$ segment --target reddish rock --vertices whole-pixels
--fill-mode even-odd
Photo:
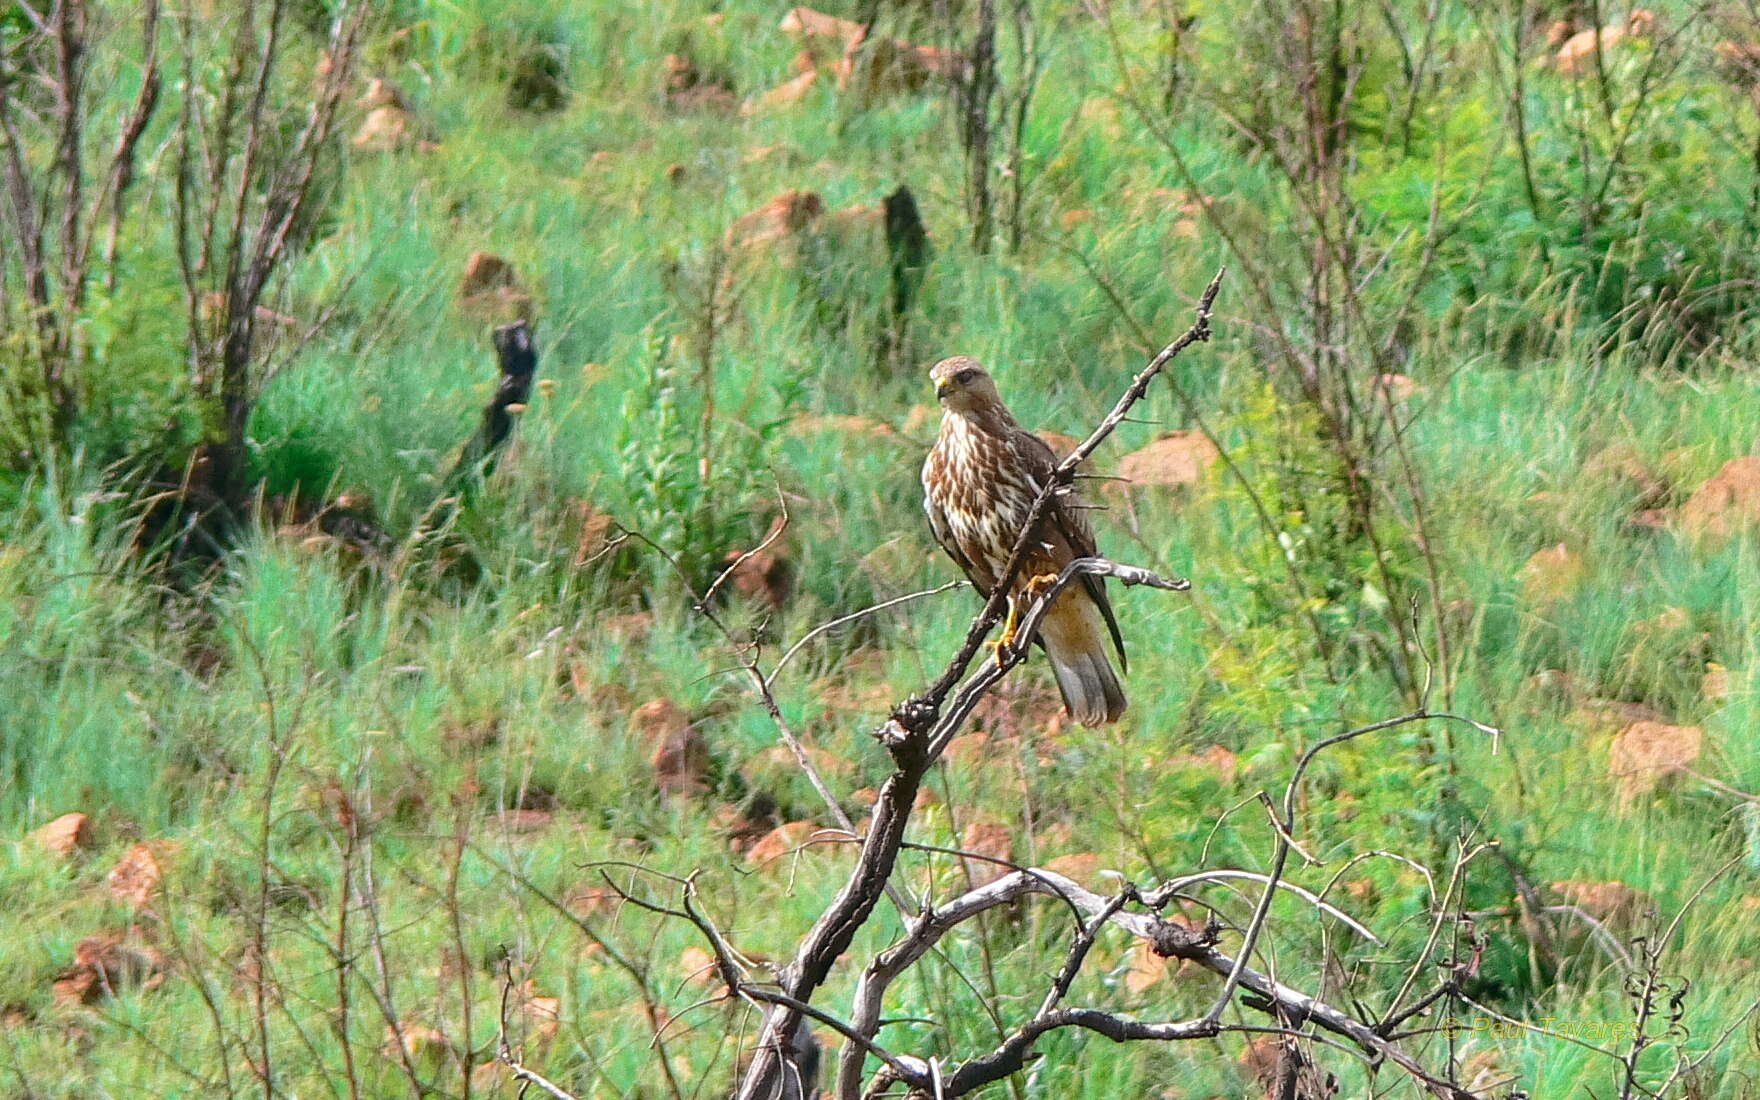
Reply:
[[[1550,883],[1550,889],[1566,904],[1574,905],[1605,925],[1618,937],[1637,932],[1656,912],[1655,902],[1645,892],[1616,881],[1569,880]]]
[[[1633,9],[1623,22],[1577,32],[1563,42],[1554,59],[1557,70],[1569,76],[1592,72],[1599,54],[1606,62],[1608,53],[1621,41],[1630,38],[1649,36],[1655,32],[1656,14],[1648,9]]]
[[[1627,803],[1653,790],[1665,778],[1693,765],[1702,753],[1704,738],[1702,728],[1695,726],[1671,725],[1654,721],[1635,721],[1620,731],[1612,743],[1609,761],[1609,773],[1618,783],[1621,803]]]
[[[412,105],[408,98],[397,85],[384,79],[375,77],[368,80],[365,90],[356,102],[357,107],[369,110],[384,107],[394,107],[406,110],[410,109]]]
[[[990,735],[980,730],[974,730],[955,739],[945,752],[944,759],[963,764],[969,764],[975,761],[980,762],[990,759],[997,749],[992,743]]]
[[[1707,701],[1718,702],[1728,699],[1731,693],[1731,675],[1726,667],[1716,662],[1707,661],[1701,684],[1701,694]]]
[[[133,989],[152,989],[164,982],[165,958],[158,950],[140,941],[136,929],[131,928],[124,932],[103,933],[82,939],[76,947],[71,965],[65,968],[53,982],[53,995],[57,1005],[68,1006],[92,1003],[104,995],[115,995]]]
[[[134,844],[106,877],[106,884],[110,892],[116,899],[137,909],[146,907],[160,890],[162,883],[162,870],[153,850],[144,844]]]
[[[1712,45],[1713,53],[1727,79],[1750,88],[1760,82],[1760,43],[1723,40]]]
[[[630,728],[647,742],[657,743],[688,728],[691,724],[688,715],[678,704],[667,698],[657,698],[643,704],[630,715]]]
[[[743,854],[767,831],[767,826],[746,816],[737,806],[724,803],[715,806],[710,812],[710,823],[717,832],[724,837],[730,849],[736,853]]]
[[[471,253],[461,278],[458,293],[461,307],[470,315],[491,320],[509,321],[530,317],[533,301],[521,284],[512,265],[497,255],[481,250]]]
[[[631,714],[628,727],[651,748],[650,764],[661,790],[669,794],[692,793],[703,789],[709,760],[707,746],[683,709],[669,699],[661,698],[644,703]]]
[[[1582,559],[1562,542],[1533,554],[1518,572],[1525,599],[1532,604],[1549,604],[1565,598],[1574,590],[1584,571]]]
[[[1043,430],[1036,433],[1040,439],[1050,447],[1056,459],[1060,462],[1073,452],[1082,441],[1075,437],[1059,432],[1048,430]]]
[[[741,106],[740,113],[744,116],[780,111],[798,105],[818,82],[819,72],[815,69],[808,69],[779,85],[766,91]]]
[[[452,1044],[444,1033],[432,1027],[411,1022],[402,1022],[397,1028],[387,1024],[384,1030],[384,1040],[380,1053],[387,1059],[400,1060],[399,1046],[412,1064],[432,1068],[452,1059],[456,1054]]]
[[[516,993],[514,1018],[524,1025],[523,1031],[525,1043],[542,1045],[554,1039],[560,1031],[561,998],[539,994],[533,980],[527,979]]]
[[[896,700],[893,687],[881,679],[869,679],[856,669],[821,678],[813,683],[812,692],[822,705],[824,718],[835,723],[849,716],[883,716]]]
[[[85,813],[73,812],[58,817],[32,832],[29,838],[32,843],[53,854],[67,859],[92,845],[92,829],[89,817]]]
[[[930,441],[937,434],[943,413],[937,406],[915,404],[910,407],[900,430],[906,436],[914,440]]]
[[[1760,524],[1760,457],[1743,457],[1730,460],[1695,492],[1680,509],[1679,518],[1684,528],[1694,534],[1724,537]]]
[[[870,35],[864,25],[804,7],[792,7],[783,19],[779,28],[802,44],[806,64],[816,67],[823,62],[831,62],[839,91],[852,95],[860,104],[869,105],[886,96],[924,90],[937,80],[951,78],[964,70],[965,56],[953,51],[914,45],[903,40]],[[804,64],[797,59],[797,69]]]
[[[563,900],[563,904],[570,912],[583,917],[596,915],[613,911],[620,905],[623,900],[616,890],[606,884],[589,884],[572,890]]]
[[[1383,392],[1394,405],[1404,404],[1421,389],[1416,381],[1404,375],[1396,373],[1382,373],[1373,378],[1373,386],[1378,398]]]
[[[660,789],[667,794],[690,794],[704,790],[709,758],[707,748],[700,735],[692,728],[666,740],[655,748],[650,758],[650,764]]]
[[[1154,985],[1170,976],[1169,960],[1155,954],[1150,943],[1138,938],[1129,954],[1129,964],[1123,983],[1128,992],[1138,997]]]
[[[954,51],[912,44],[900,39],[871,36],[849,43],[834,67],[840,92],[846,93],[860,105],[870,106],[887,97],[924,91],[936,83],[960,75],[966,64],[964,55]]]
[[[681,953],[677,965],[677,975],[680,980],[687,984],[705,988],[713,987],[720,984],[716,961],[712,953],[701,945],[687,946]]]
[[[802,233],[819,220],[825,213],[824,201],[816,192],[804,190],[789,190],[778,195],[763,206],[738,218],[727,231],[725,242],[728,248],[738,251],[750,251]]]
[[[1364,877],[1348,880],[1341,885],[1346,896],[1359,905],[1367,907],[1377,904],[1380,898],[1379,891],[1371,879]]]
[[[612,529],[615,523],[610,515],[599,512],[592,504],[582,501],[574,504],[573,513],[580,526],[580,532],[576,540],[575,568],[580,568],[603,557],[613,545]]]
[[[1101,873],[1106,867],[1104,858],[1096,852],[1076,852],[1053,857],[1042,862],[1043,869],[1061,874],[1087,889],[1098,892],[1103,884]]]
[[[1294,1040],[1276,1036],[1264,1036],[1250,1040],[1239,1061],[1240,1066],[1253,1080],[1268,1100],[1292,1097],[1308,1100],[1327,1100],[1338,1095],[1337,1083],[1329,1075],[1318,1069]]]
[[[673,52],[664,58],[666,99],[669,106],[677,110],[688,111],[731,112],[738,106],[736,94],[724,81],[703,72],[691,58]]]
[[[1012,677],[987,694],[973,709],[971,723],[973,728],[1009,739],[1034,735],[1057,737],[1069,728],[1068,717],[1055,687],[1043,680]]]
[[[460,284],[459,297],[466,298],[498,288],[517,285],[517,278],[511,264],[495,254],[480,250],[472,253],[468,259]]]
[[[1012,872],[1007,863],[1013,862],[1013,848],[1012,833],[1008,826],[999,823],[979,821],[969,824],[962,834],[960,848],[981,858],[961,857],[961,862],[972,887],[981,887]]]
[[[742,777],[752,786],[761,789],[770,787],[776,777],[797,774],[801,769],[793,750],[785,744],[773,744],[754,754],[741,770]],[[854,771],[854,762],[842,754],[831,751],[806,741],[801,747],[810,764],[823,777],[839,779],[849,776]]]
[[[1201,432],[1181,430],[1163,433],[1147,446],[1124,457],[1119,464],[1119,473],[1130,487],[1151,486],[1184,486],[1196,484],[1221,454]]]
[[[723,558],[723,564],[730,572],[723,583],[725,587],[747,598],[765,601],[773,607],[782,607],[791,595],[794,570],[792,561],[788,555],[788,540],[784,537],[785,517],[777,516],[767,533],[751,551],[731,550]]]
[[[862,24],[802,6],[797,6],[789,9],[781,21],[779,29],[802,44],[808,54],[809,62],[818,56],[827,59],[841,57],[846,48],[864,38],[866,30]]]
[[[1232,785],[1238,772],[1238,759],[1236,754],[1222,746],[1212,745],[1197,752],[1175,756],[1168,762],[1171,766],[1197,771],[1215,778],[1223,786]]]
[[[297,318],[260,304],[253,308],[252,314],[259,335],[274,339],[286,333],[296,331],[302,327],[301,321]],[[205,322],[224,327],[227,296],[224,291],[214,291],[203,295],[199,301],[198,308],[201,317]]]
[[[1509,1071],[1504,1064],[1502,1051],[1496,1045],[1473,1051],[1463,1058],[1456,1080],[1472,1095],[1493,1095],[1497,1089],[1509,1090],[1511,1086],[1521,1083],[1521,1075]]]
[[[819,827],[812,822],[796,821],[777,826],[757,841],[746,853],[745,859],[748,866],[758,870],[772,871],[784,866],[789,862],[786,858],[803,849],[809,844]]]
[[[371,109],[349,142],[354,149],[361,152],[391,152],[412,144],[416,141],[416,128],[413,116],[408,111],[397,105],[385,105]]]

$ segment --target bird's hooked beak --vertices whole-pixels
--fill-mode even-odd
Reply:
[[[938,400],[946,395],[952,385],[951,379],[946,377],[937,380],[935,384],[936,395]]]

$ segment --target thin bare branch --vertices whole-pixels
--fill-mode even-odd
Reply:
[[[816,637],[826,632],[888,609],[920,599],[968,586],[970,582],[963,580],[955,580],[931,589],[917,591],[890,599],[820,624],[809,631],[786,650],[764,679],[765,687],[772,687],[783,669],[803,647]]]

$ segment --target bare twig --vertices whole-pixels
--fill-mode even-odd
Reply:
[[[772,687],[783,669],[806,644],[823,633],[880,612],[913,601],[967,586],[969,582],[962,580],[954,580],[931,589],[917,591],[890,599],[820,624],[809,631],[789,647],[778,660],[764,680],[766,687]]]
[[[1237,960],[1215,948],[1213,936],[1149,914],[1126,912],[1059,873],[1032,867],[997,879],[921,916],[903,939],[874,959],[858,984],[852,1025],[865,1033],[877,1024],[886,986],[928,951],[931,945],[953,928],[984,911],[1031,894],[1059,897],[1093,918],[1104,914],[1106,921],[1148,942],[1158,955],[1186,960],[1225,978],[1235,972]],[[1414,1059],[1370,1027],[1327,1003],[1282,984],[1250,967],[1240,967],[1240,984],[1292,1018],[1304,1020],[1347,1039],[1366,1052],[1399,1066],[1438,1096],[1457,1098],[1471,1096],[1424,1070]],[[1127,1038],[1194,1038],[1217,1034],[1223,1025],[1202,1018],[1175,1025],[1143,1025],[1150,1029]],[[852,1085],[859,1085],[860,1057],[846,1048],[840,1063],[837,1096],[847,1096]],[[1089,1026],[1078,1020],[1066,1020],[1049,1026]]]
[[[496,1057],[522,1086],[522,1093],[525,1086],[533,1086],[555,1100],[578,1100],[575,1096],[524,1065],[509,1041],[507,1032],[508,1000],[514,988],[511,959],[504,959],[504,977],[500,1000],[496,1049]]]
[[[961,690],[945,715],[941,707],[967,672],[985,638],[999,620],[1012,582],[1019,574],[1036,531],[1057,495],[1066,491],[1078,466],[1116,429],[1167,363],[1187,348],[1208,339],[1210,314],[1224,274],[1220,270],[1199,299],[1195,324],[1155,356],[1132,381],[1094,432],[1058,465],[1029,510],[998,583],[939,679],[923,694],[901,703],[877,735],[893,757],[896,771],[882,785],[854,872],[798,947],[793,960],[782,970],[782,992],[807,1004],[867,920],[879,898],[891,890],[890,880],[923,776],[984,693],[999,680],[1005,669],[992,659]],[[771,1094],[784,1078],[785,1046],[801,1017],[795,1010],[779,1005],[766,1014],[752,1063],[736,1094],[743,1100],[758,1100]],[[1058,579],[1064,587],[1083,572],[1167,588],[1181,587],[1144,570],[1098,559],[1083,559],[1067,567]],[[1034,605],[1020,626],[1029,639],[1059,587]],[[775,707],[765,688],[767,710]],[[773,722],[781,723],[780,713],[772,709]],[[753,679],[762,685],[763,676],[753,671]],[[1019,651],[1007,657],[1018,664]]]
[[[1244,971],[1265,925],[1275,891],[1273,887],[1281,877],[1291,848],[1287,836],[1293,832],[1295,796],[1307,767],[1321,751],[1361,736],[1414,722],[1436,718],[1463,722],[1496,736],[1499,731],[1474,720],[1451,714],[1433,714],[1420,710],[1405,715],[1368,724],[1327,738],[1309,748],[1299,760],[1285,791],[1282,826],[1278,833],[1268,884],[1262,894],[1246,933],[1235,968],[1206,1016],[1217,1021],[1233,997],[1238,975]]]

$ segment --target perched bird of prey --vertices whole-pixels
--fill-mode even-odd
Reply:
[[[921,469],[927,515],[934,538],[983,593],[993,593],[1036,498],[1058,464],[1049,446],[1018,423],[1001,399],[991,375],[976,360],[962,356],[941,360],[929,372],[944,412],[938,438]],[[1124,668],[1124,644],[1100,577],[1086,576],[1063,591],[1043,619],[1037,640],[1046,651],[1067,712],[1081,725],[1096,726],[1118,720],[1127,702],[1106,650],[1108,634]],[[1013,645],[1013,627],[1040,591],[1072,560],[1098,554],[1093,533],[1074,491],[1053,498],[1009,592],[1010,610],[1002,644]]]

